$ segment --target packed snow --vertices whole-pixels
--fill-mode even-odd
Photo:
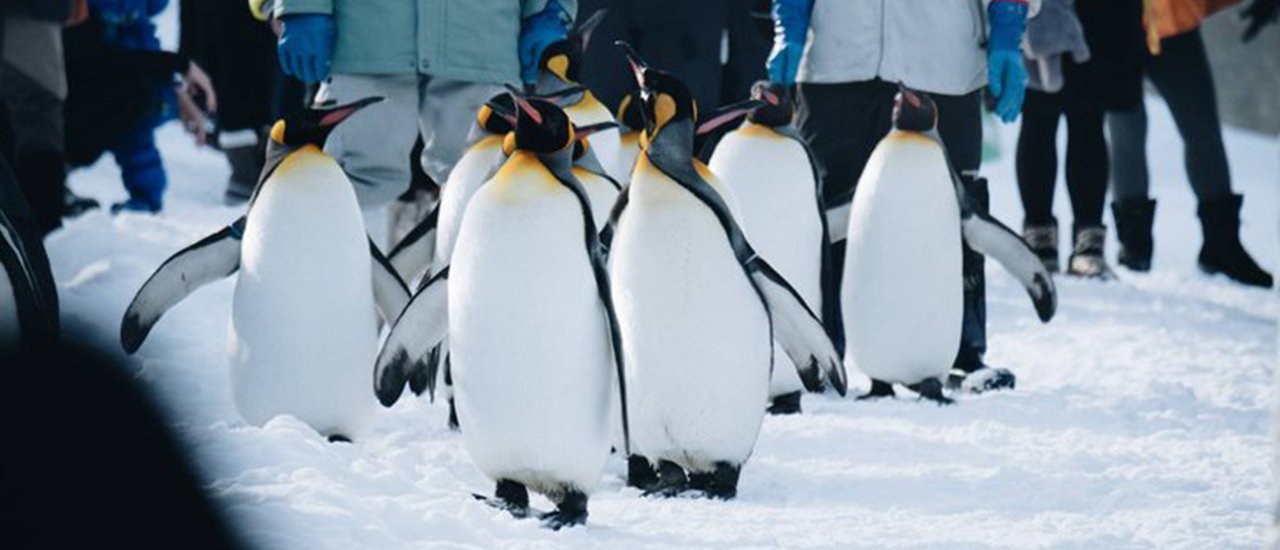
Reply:
[[[1200,274],[1194,264],[1200,241],[1195,204],[1182,167],[1180,143],[1165,106],[1151,99],[1151,170],[1157,207],[1155,269],[1145,276],[1117,268],[1120,279],[1112,284],[1059,277],[1060,309],[1052,324],[1039,324],[1021,286],[988,261],[989,363],[1013,369],[1019,376],[1016,391],[960,397],[958,405],[938,408],[900,390],[899,399],[867,403],[827,396],[806,396],[802,416],[766,418],[752,458],[744,468],[737,500],[651,499],[623,486],[624,462],[614,457],[592,498],[588,525],[554,533],[490,508],[470,497],[493,486],[470,462],[459,434],[447,430],[444,404],[410,397],[378,413],[369,434],[352,444],[331,444],[295,418],[279,417],[258,428],[241,421],[231,401],[225,353],[233,278],[203,288],[166,314],[129,365],[161,402],[180,438],[191,447],[210,491],[240,530],[260,548],[316,549],[487,548],[1260,548],[1269,537],[1272,477],[1271,416],[1278,308],[1276,295]],[[175,123],[158,131],[171,184],[162,215],[88,213],[48,238],[48,247],[62,296],[64,325],[117,353],[120,316],[136,290],[167,256],[235,219],[243,210],[221,205],[228,168],[218,153],[196,148]],[[1243,240],[1265,267],[1280,268],[1280,146],[1275,138],[1228,129],[1226,139],[1236,189],[1245,192]],[[1004,155],[983,169],[992,182],[993,214],[1015,228],[1022,222],[1010,157],[1017,127],[999,132]],[[125,198],[114,163],[108,158],[70,178],[73,190],[109,203]],[[1064,228],[1070,227],[1070,205],[1060,182],[1055,211]]]

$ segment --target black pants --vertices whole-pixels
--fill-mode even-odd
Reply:
[[[1057,173],[1057,155],[1056,136],[1060,118],[1066,114],[1068,130],[1066,169],[1066,182],[1073,209],[1074,224],[1079,227],[1101,225],[1107,188],[1108,168],[1108,153],[1103,127],[1104,111],[1067,100],[1067,92],[1050,93],[1028,90],[1022,112],[1022,125],[1017,144],[1016,163],[1018,184],[1025,213],[1025,224],[1041,225],[1053,222],[1052,210]]]
[[[1202,201],[1224,197],[1231,194],[1231,180],[1222,138],[1213,80],[1199,28],[1162,41],[1162,55],[1147,56],[1144,65],[1145,74],[1168,104],[1184,144],[1184,160],[1187,174],[1196,197]],[[1113,194],[1117,201],[1148,198],[1149,184],[1146,153],[1147,120],[1145,111],[1140,104],[1137,110],[1121,113],[1112,113],[1108,118],[1111,140]]]
[[[801,133],[814,151],[822,175],[823,195],[828,207],[849,202],[873,149],[890,130],[894,95],[898,92],[896,84],[876,80],[861,82],[830,84],[800,84],[797,120]],[[938,127],[950,161],[961,175],[971,195],[981,209],[987,208],[988,196],[985,181],[976,178],[981,161],[982,123],[980,91],[960,96],[932,95],[939,113]],[[986,319],[983,257],[965,246],[963,271],[965,279],[964,318],[960,350],[956,359],[956,368],[971,370],[981,365],[981,358],[986,349]],[[824,292],[824,317],[838,326],[841,318],[839,288],[839,284],[827,286]],[[832,245],[832,264],[837,282],[843,267],[845,242]]]

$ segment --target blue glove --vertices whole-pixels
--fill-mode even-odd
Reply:
[[[336,31],[332,16],[324,14],[293,14],[280,17],[282,28],[278,44],[278,53],[282,70],[306,83],[319,83],[329,76],[329,67],[333,54]]]
[[[988,44],[988,75],[990,92],[995,101],[995,113],[1006,123],[1014,121],[1020,112],[1025,95],[1027,76],[1020,48],[1021,41],[1025,32],[1028,6],[1025,0],[994,0],[989,4],[988,13],[991,29]]]
[[[806,41],[814,0],[773,0],[771,12],[775,30],[773,47],[766,64],[767,74],[771,82],[788,86],[794,84]]]
[[[150,12],[148,0],[90,0],[89,7],[94,13],[105,22],[111,25],[127,25],[138,21],[147,19],[154,14]]]
[[[521,81],[526,84],[536,84],[538,73],[538,65],[544,51],[550,44],[563,39],[567,36],[570,16],[556,0],[549,0],[542,11],[523,20],[518,40],[518,52],[521,69]]]

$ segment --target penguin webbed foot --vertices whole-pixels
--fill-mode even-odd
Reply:
[[[646,491],[655,485],[659,482],[658,474],[646,457],[636,454],[627,457],[627,464],[628,468],[626,484],[628,486]]]
[[[472,493],[474,498],[494,508],[508,512],[517,519],[524,519],[530,515],[528,490],[523,484],[510,480],[503,480],[497,482],[494,498]]]
[[[740,474],[740,467],[722,461],[715,463],[715,469],[711,472],[689,473],[688,478],[688,485],[690,489],[701,492],[706,498],[722,500],[730,500],[736,497],[736,490]]]
[[[688,479],[683,469],[673,462],[660,459],[657,470],[657,481],[646,489],[641,496],[669,498],[678,496],[688,489]]]
[[[1009,369],[983,366],[970,372],[953,372],[948,381],[948,388],[975,394],[991,391],[1011,390],[1016,388],[1016,375]]]
[[[574,490],[568,490],[558,505],[556,510],[540,514],[539,518],[542,522],[543,527],[556,531],[562,528],[585,524],[588,516],[587,504],[588,498],[584,493]]]
[[[891,383],[879,380],[872,379],[870,389],[867,393],[857,397],[857,401],[866,401],[877,400],[883,398],[892,398],[897,396]]]
[[[906,387],[919,394],[921,399],[930,401],[940,406],[954,404],[954,400],[944,395],[943,390],[943,385],[940,379],[934,378],[930,378]]]
[[[801,392],[800,391],[779,395],[772,399],[767,411],[770,415],[788,415],[801,413]]]

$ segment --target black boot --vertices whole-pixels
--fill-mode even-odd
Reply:
[[[1273,276],[1261,268],[1243,247],[1239,239],[1240,211],[1243,199],[1241,195],[1233,194],[1221,198],[1202,201],[1199,206],[1198,212],[1202,225],[1204,240],[1198,259],[1200,268],[1210,274],[1221,273],[1240,284],[1268,288],[1273,287]]]
[[[1145,199],[1129,199],[1112,203],[1113,216],[1120,247],[1117,262],[1133,271],[1146,272],[1150,270],[1153,251],[1153,243],[1152,230],[1156,200]]]
[[[1032,224],[1024,223],[1022,236],[1027,245],[1039,258],[1047,270],[1051,273],[1056,273],[1060,270],[1058,244],[1058,227],[1056,219],[1052,219],[1050,223],[1044,224]]]
[[[229,207],[246,202],[251,196],[255,188],[263,166],[264,154],[259,145],[255,144],[225,149],[224,152],[232,170],[224,196],[224,201]]]
[[[1104,247],[1106,232],[1105,226],[1097,225],[1095,226],[1077,226],[1073,228],[1073,250],[1069,260],[1068,273],[1074,276],[1106,280],[1115,278],[1105,260]]]

